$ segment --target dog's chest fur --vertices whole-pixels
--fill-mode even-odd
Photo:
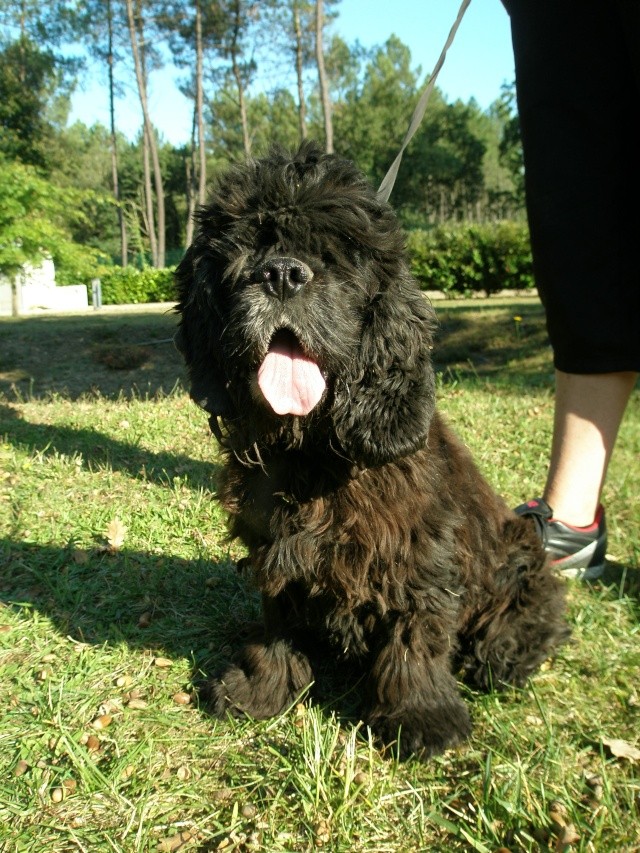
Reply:
[[[231,516],[231,534],[240,537],[249,549],[253,573],[259,589],[269,597],[285,596],[293,620],[324,633],[345,650],[361,654],[367,651],[367,637],[379,622],[403,612],[428,612],[435,608],[450,611],[454,626],[461,606],[460,585],[468,560],[460,550],[462,516],[453,511],[441,482],[450,478],[460,447],[451,445],[442,465],[434,460],[429,446],[411,457],[353,474],[353,468],[338,459],[330,465],[326,455],[287,450],[262,455],[262,465],[244,466],[230,455],[218,495]],[[448,442],[448,432],[436,417],[430,443]]]

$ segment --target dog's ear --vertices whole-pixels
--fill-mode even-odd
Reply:
[[[211,415],[212,429],[217,417],[228,418],[234,414],[233,405],[227,389],[228,380],[221,361],[221,333],[222,323],[212,296],[218,274],[214,265],[199,252],[198,245],[194,242],[177,268],[175,275],[179,301],[176,309],[181,317],[178,330],[174,339],[175,345],[183,356],[187,365],[190,381],[190,396],[197,404]]]
[[[432,340],[436,322],[433,310],[412,279],[396,282],[373,299],[367,312],[358,354],[351,367],[347,381],[336,386],[334,407],[334,426],[344,452],[353,462],[362,467],[369,467],[398,459],[413,452],[423,445],[427,436],[435,405],[435,382],[431,359]]]

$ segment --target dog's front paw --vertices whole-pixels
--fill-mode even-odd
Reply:
[[[426,760],[464,742],[471,732],[471,724],[469,714],[464,704],[460,702],[455,705],[434,706],[411,709],[400,715],[396,713],[387,717],[376,713],[370,724],[372,729],[383,745],[387,747],[401,759],[415,757],[421,760]]]
[[[211,679],[206,685],[201,695],[215,717],[224,718],[228,716],[239,717],[246,715],[259,719],[263,716],[256,707],[254,691],[247,675],[240,667],[232,665],[218,678]]]
[[[270,644],[252,643],[243,648],[236,664],[232,664],[220,677],[210,681],[203,692],[203,699],[210,707],[213,714],[218,717],[247,715],[257,719],[265,719],[278,715],[288,708],[312,681],[313,677],[307,657],[291,649],[287,641],[278,641]]]

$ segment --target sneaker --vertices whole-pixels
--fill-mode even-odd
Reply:
[[[515,513],[523,517],[532,519],[545,549],[550,556],[552,566],[566,577],[587,580],[598,578],[604,572],[607,541],[607,532],[604,508],[600,504],[593,523],[585,527],[575,527],[553,518],[553,511],[543,499],[535,498],[515,508]]]

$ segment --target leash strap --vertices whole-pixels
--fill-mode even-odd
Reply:
[[[428,101],[434,87],[438,75],[444,63],[447,51],[451,45],[464,14],[471,0],[462,0],[457,17],[451,29],[446,42],[415,109],[399,152],[384,178],[378,190],[377,197],[386,202],[389,198],[394,186],[404,152],[417,130],[424,116]]]

